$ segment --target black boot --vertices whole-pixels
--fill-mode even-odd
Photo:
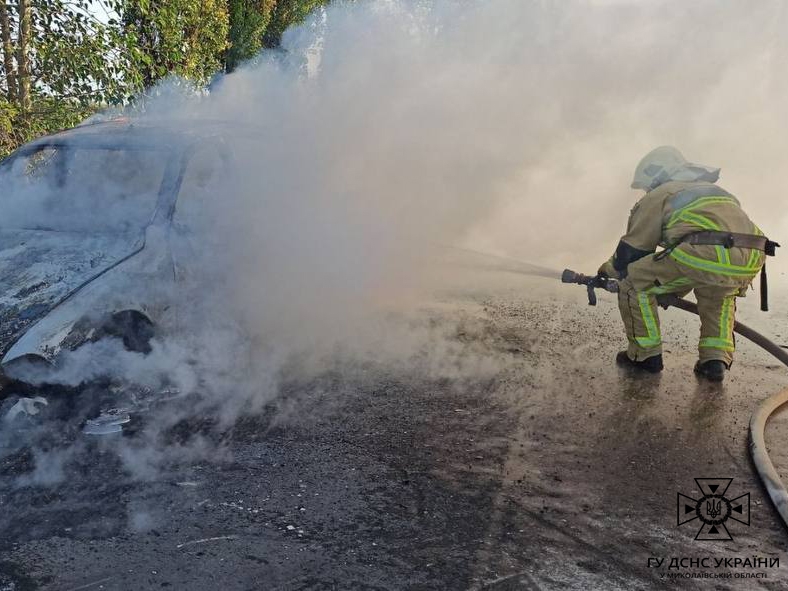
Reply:
[[[698,361],[694,368],[694,372],[700,376],[705,378],[713,382],[721,382],[724,378],[724,372],[727,367],[724,361],[718,360],[710,360],[705,362]]]
[[[663,362],[661,354],[653,356],[641,361],[635,361],[630,359],[626,351],[620,351],[616,357],[616,363],[622,366],[644,371],[651,373],[660,373],[663,369]]]

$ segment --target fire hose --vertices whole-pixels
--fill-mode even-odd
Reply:
[[[768,455],[764,435],[766,424],[771,415],[780,407],[788,401],[788,388],[760,402],[751,416],[749,424],[750,444],[750,453],[757,472],[784,524],[788,527],[788,493]],[[565,283],[574,283],[585,285],[588,291],[589,305],[596,305],[595,289],[599,288],[614,293],[618,293],[618,281],[602,276],[591,276],[583,275],[567,269],[562,274],[561,281]],[[736,320],[734,327],[735,332],[764,349],[788,367],[788,352],[763,335]],[[697,304],[671,294],[657,296],[658,304],[665,308],[672,306],[698,315]]]

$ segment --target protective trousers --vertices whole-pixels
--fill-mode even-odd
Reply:
[[[653,256],[647,256],[629,264],[627,277],[620,282],[619,307],[629,343],[628,354],[631,359],[640,361],[662,353],[662,343],[656,296],[671,293],[681,297],[694,290],[697,301],[701,324],[699,347],[699,357],[702,362],[714,359],[724,361],[728,367],[732,363],[734,348],[735,298],[743,292],[749,282],[738,279],[723,278],[710,272],[706,275],[695,273],[688,277],[686,268],[669,258],[656,261]]]

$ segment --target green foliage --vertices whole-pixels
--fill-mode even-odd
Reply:
[[[233,71],[240,63],[253,57],[262,49],[278,47],[284,30],[303,21],[312,10],[326,4],[330,0],[0,0],[0,159],[21,144],[39,135],[73,126],[91,114],[110,105],[127,105],[142,90],[169,76],[180,77],[202,86],[218,71]]]
[[[14,137],[14,121],[16,114],[16,108],[4,98],[0,98],[0,158],[8,154],[18,144]]]
[[[122,31],[128,41],[127,47],[131,51],[135,77],[146,87],[169,75],[179,76],[201,82],[205,82],[222,67],[222,59],[228,44],[229,19],[226,0],[124,0],[122,8]]]
[[[27,113],[20,112],[18,108],[4,99],[0,97],[0,159],[6,156],[19,146],[42,135],[73,127],[79,124],[98,110],[96,105],[85,104],[81,101],[65,99],[48,96],[33,96],[30,109]]]
[[[135,74],[134,52],[130,52],[129,39],[119,27],[117,18],[109,18],[103,23],[89,8],[88,0],[47,0],[47,2],[36,2],[31,13],[33,35],[30,42],[31,73],[38,93],[76,101],[83,105],[98,103],[121,104],[139,89],[139,79]],[[121,0],[99,0],[96,4],[109,15],[115,15],[122,5]]]
[[[77,124],[101,105],[124,102],[134,91],[134,77],[123,75],[128,71],[129,63],[123,48],[120,32],[112,18],[103,23],[93,15],[87,0],[18,0],[0,5],[0,31],[2,35],[0,89],[0,158],[17,146],[39,135]],[[110,13],[119,5],[118,0],[101,0],[100,6]]]
[[[225,70],[230,73],[242,62],[255,56],[261,49],[279,47],[283,33],[288,28],[304,21],[308,15],[318,7],[326,5],[331,0],[228,0],[230,25],[229,34],[229,47],[225,57]]]
[[[263,47],[272,48],[279,46],[283,32],[291,26],[301,23],[312,11],[321,6],[328,4],[329,0],[275,0],[274,6],[270,21],[263,36]]]
[[[229,14],[229,41],[224,63],[226,71],[231,72],[242,62],[255,56],[262,48],[263,36],[270,22],[275,0],[228,0]]]

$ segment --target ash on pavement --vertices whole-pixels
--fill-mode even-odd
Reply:
[[[678,311],[662,312],[666,346],[666,371],[661,376],[636,379],[622,372],[611,362],[622,341],[614,299],[601,296],[598,308],[587,307],[584,291],[513,275],[491,290],[465,290],[442,308],[441,315],[463,314],[470,327],[455,334],[458,346],[482,344],[501,366],[482,378],[448,379],[386,371],[334,371],[292,395],[286,415],[273,408],[217,434],[203,424],[190,426],[219,442],[226,452],[220,459],[173,463],[145,478],[132,478],[101,441],[87,439],[69,460],[64,480],[50,485],[33,480],[37,458],[33,452],[6,454],[0,462],[0,590],[67,589],[480,589],[783,589],[788,581],[786,567],[748,570],[768,575],[759,579],[666,579],[667,568],[652,568],[648,558],[702,557],[784,558],[788,537],[748,461],[746,424],[756,402],[788,384],[788,373],[747,343],[741,343],[735,366],[722,387],[697,382],[692,372],[698,321]],[[751,494],[751,525],[729,524],[733,541],[695,542],[695,526],[676,526],[676,494],[697,495],[696,477],[733,477],[732,491]],[[785,418],[776,417],[767,434],[768,442],[784,442],[788,429]],[[773,444],[775,466],[788,466],[788,450]]]

